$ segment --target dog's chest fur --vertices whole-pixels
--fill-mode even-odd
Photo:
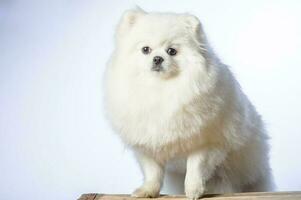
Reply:
[[[167,157],[174,157],[189,151],[198,146],[204,141],[201,134],[204,122],[208,114],[207,109],[211,106],[205,108],[201,98],[197,98],[192,88],[190,88],[183,84],[177,84],[182,80],[178,80],[173,84],[158,85],[161,83],[150,85],[144,85],[128,79],[124,77],[114,78],[115,81],[113,85],[117,88],[122,87],[123,92],[115,93],[111,93],[110,97],[112,117],[114,117],[115,126],[119,129],[118,131],[126,142],[132,146],[153,154],[164,155]]]

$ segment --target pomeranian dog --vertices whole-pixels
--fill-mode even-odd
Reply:
[[[141,10],[130,10],[125,12],[117,28],[115,49],[108,64],[105,77],[106,81],[105,91],[107,114],[115,131],[119,133],[124,142],[133,149],[142,169],[144,176],[144,184],[131,194],[136,197],[155,197],[159,195],[165,170],[167,165],[182,160],[185,166],[185,192],[187,197],[191,199],[197,199],[205,193],[225,193],[259,191],[270,191],[273,184],[269,165],[267,137],[263,123],[260,116],[241,89],[228,67],[221,62],[210,49],[200,22],[197,17],[189,14],[157,13],[147,13]]]

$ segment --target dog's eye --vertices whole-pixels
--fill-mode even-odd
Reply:
[[[142,53],[145,54],[149,54],[151,52],[151,48],[147,46],[146,46],[142,48]]]
[[[177,54],[177,50],[172,48],[168,48],[166,52],[170,55],[173,56]]]

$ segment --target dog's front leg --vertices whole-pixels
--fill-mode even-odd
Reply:
[[[139,162],[144,175],[144,182],[142,186],[138,188],[133,192],[132,196],[137,197],[155,197],[159,196],[160,191],[162,184],[164,173],[164,169],[162,165],[163,164],[160,164],[154,159],[142,153],[137,153],[136,155]]]
[[[223,162],[226,156],[225,152],[217,148],[206,148],[201,150],[200,150],[193,153],[188,156],[187,161],[185,181],[185,190],[186,196],[190,199],[197,199],[203,195],[204,194],[206,185],[205,184],[208,179],[210,179],[214,172],[214,171],[219,164]]]

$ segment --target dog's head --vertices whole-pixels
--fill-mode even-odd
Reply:
[[[205,61],[202,52],[205,48],[202,48],[202,37],[203,33],[200,22],[195,16],[186,14],[175,14],[149,13],[139,10],[130,10],[125,12],[118,26],[116,37],[118,51],[122,54],[121,58],[125,68],[129,68],[126,70],[133,70],[138,74],[142,73],[165,79],[169,79],[177,76],[186,71],[190,71],[188,74],[205,65]]]

